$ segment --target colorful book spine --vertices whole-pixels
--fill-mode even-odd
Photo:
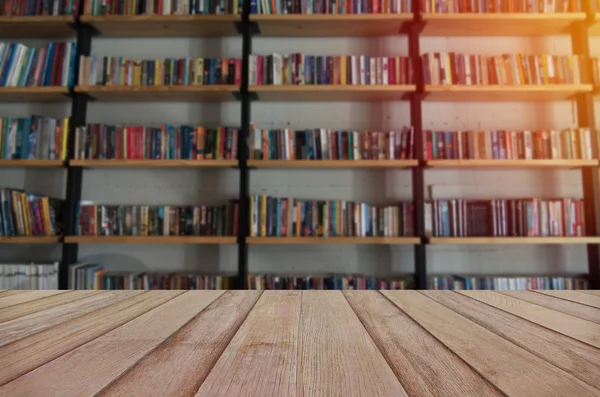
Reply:
[[[274,275],[270,274],[260,275],[248,274],[247,279],[247,288],[251,290],[383,290],[395,290],[414,289],[414,283],[413,278],[409,276],[384,278],[379,278],[363,275],[335,275],[313,276],[309,275],[305,276],[294,276]]]
[[[307,1],[295,0],[278,0],[274,1],[262,0],[251,1],[251,8],[250,12],[253,14],[331,14],[337,15],[368,14],[387,14],[412,13],[412,0],[400,0],[390,1],[374,0],[362,1],[358,0],[344,1],[324,0],[311,0]]]
[[[62,224],[63,204],[62,200],[27,193],[22,191],[10,189],[0,189],[0,236],[52,236],[59,235],[62,231]]]
[[[588,289],[589,285],[587,280],[583,277],[573,276],[480,276],[458,275],[445,275],[443,276],[433,276],[428,278],[428,289],[435,290],[577,290]]]
[[[451,0],[442,2],[437,2],[433,0],[425,0],[420,3],[422,12],[427,13],[558,13],[583,12],[581,0],[524,1],[507,0],[485,1],[487,2]]]
[[[0,289],[5,290],[54,290],[58,289],[58,262],[53,263],[29,263],[7,264],[0,264]]]
[[[28,160],[40,159],[51,160],[66,160],[67,154],[67,144],[69,125],[69,119],[45,119],[39,116],[33,116],[29,118],[0,118],[0,159],[13,160],[21,159]]]
[[[0,16],[55,16],[78,15],[79,0],[5,0],[0,3]]]
[[[214,15],[241,14],[243,9],[243,0],[133,0],[123,1],[85,0],[83,4],[83,13],[87,15],[189,15],[212,14]]]

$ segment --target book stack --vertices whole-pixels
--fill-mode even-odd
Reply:
[[[411,202],[405,201],[395,205],[385,206],[374,206],[362,203],[356,203],[347,201],[321,200],[312,201],[264,196],[250,196],[250,235],[254,237],[334,237],[338,236],[351,237],[404,237],[413,236],[414,232],[413,223],[413,206]]]
[[[172,58],[157,60],[134,60],[121,57],[98,57],[93,55],[88,57],[81,57],[79,79],[80,85],[85,86],[101,85],[106,86],[152,86],[175,85],[181,86],[200,85],[241,85],[241,59],[213,58]]]
[[[247,288],[251,290],[379,290],[383,289],[390,290],[401,290],[413,288],[413,281],[412,277],[387,278],[377,278],[369,276],[359,275],[337,275],[315,276],[291,276],[269,275],[257,275],[249,274],[247,278]]]
[[[399,56],[393,57],[351,56],[314,56],[296,53],[288,55],[250,55],[250,85],[398,85],[413,84],[413,74],[408,57]]]
[[[588,289],[588,282],[585,278],[579,277],[566,277],[562,276],[558,277],[544,276],[513,276],[509,277],[497,276],[468,276],[446,275],[430,277],[428,281],[428,289],[441,290],[569,290]]]
[[[76,129],[75,159],[156,159],[160,160],[191,159],[224,160],[237,159],[238,145],[238,129],[226,127],[213,128],[186,126],[174,127],[170,125],[163,125],[159,127],[137,126],[114,126],[103,124],[89,124]]]
[[[0,15],[5,16],[48,16],[77,15],[79,2],[78,0],[46,0],[42,1],[38,0],[4,0],[2,9],[0,7]]]
[[[580,67],[580,57],[576,55],[540,55],[506,54],[498,56],[476,55],[452,53],[429,53],[422,55],[423,72],[425,84],[440,85],[536,85],[559,84],[581,84]]]
[[[108,271],[96,264],[84,263],[79,263],[69,266],[69,289],[81,290],[86,289],[115,290],[217,290],[234,288],[234,277],[226,275],[176,274],[117,272]]]
[[[19,190],[7,189],[0,189],[0,198],[1,202],[0,211],[0,236],[52,236],[59,235],[62,230],[61,224],[62,220],[63,202],[60,200],[39,195],[29,194]]]
[[[39,116],[33,116],[29,118],[0,118],[0,158],[5,159],[33,159],[66,160],[67,154],[67,145],[68,127],[69,119],[45,119]]]
[[[525,159],[543,159],[588,160],[593,159],[592,150],[592,133],[590,128],[572,128],[561,131],[556,130],[518,131],[499,130],[491,131],[424,131],[425,137],[425,159],[496,159],[500,160]]]
[[[555,199],[544,199],[532,198],[526,199],[464,200],[460,199],[450,200],[435,200],[426,204],[425,211],[426,234],[438,237],[551,237],[585,236],[585,220],[583,200],[567,198]]]
[[[40,290],[38,289],[53,290],[58,289],[58,283],[57,279],[58,273],[58,262],[41,264],[31,263],[7,264],[0,264],[0,290],[6,289],[9,290]]]
[[[253,0],[250,4],[252,14],[387,14],[408,13],[412,12],[412,4],[411,0],[396,0],[390,1],[372,0],[366,1],[352,0],[348,1],[320,0],[303,1],[299,0],[286,1],[282,0],[273,1],[261,0]]]
[[[241,14],[243,6],[243,0],[225,0],[221,1],[213,0],[136,0],[117,1],[93,0],[85,0],[83,7],[84,14],[89,15],[182,15],[215,14],[219,15],[226,14]]]
[[[10,43],[0,42],[0,87],[26,87],[49,86],[72,86],[76,47],[76,42],[47,43],[43,48],[33,48],[17,43]]]
[[[290,129],[252,129],[250,135],[251,158],[258,160],[389,160],[410,159],[414,158],[414,132],[412,128],[405,127],[400,131],[379,132],[375,131],[346,131],[323,129],[296,130]]]
[[[75,234],[82,236],[236,236],[239,207],[237,201],[231,201],[226,205],[216,207],[210,206],[166,206],[128,205],[100,205],[82,201],[77,210],[77,222]]]
[[[582,4],[581,0],[568,0],[548,1],[544,2],[540,1],[529,1],[503,0],[490,1],[484,2],[451,0],[442,2],[436,2],[432,0],[421,1],[421,11],[425,13],[555,13],[582,12]]]

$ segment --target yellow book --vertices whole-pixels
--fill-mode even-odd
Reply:
[[[66,160],[67,156],[67,144],[69,129],[69,118],[65,118],[63,121],[63,126],[61,136],[61,152],[60,159],[64,161]]]
[[[221,146],[221,139],[222,129],[220,126],[217,130],[216,144],[215,157],[216,160],[222,159]]]
[[[400,67],[401,59],[400,57],[396,57],[395,64],[396,74],[395,72],[396,80],[396,84],[407,83],[403,81],[403,76],[400,75],[400,71],[401,69]]]
[[[154,85],[163,85],[163,82],[162,75],[163,77],[162,68],[163,63],[156,59],[155,64],[155,72]]]
[[[341,85],[346,85],[347,83],[347,77],[346,79],[347,73],[347,56],[341,56]]]
[[[41,201],[42,207],[41,215],[42,215],[43,226],[44,230],[44,234],[47,236],[51,235],[52,233],[50,222],[49,200],[47,197],[43,197]]]
[[[254,207],[255,203],[254,202],[254,196],[250,196],[249,203],[250,212],[249,217],[250,227],[250,236],[256,236],[257,234],[254,229],[255,216]]]
[[[141,84],[141,65],[139,61],[134,61],[134,69],[133,84],[136,86],[140,86]]]
[[[31,218],[27,200],[26,195],[27,194],[21,193],[19,195],[21,202],[22,209],[21,207],[21,213],[23,218],[25,235],[28,236],[32,236],[31,223]]]
[[[203,60],[204,59],[200,58],[196,60],[196,69],[195,76],[196,78],[194,83],[198,85],[202,85],[203,83]]]
[[[519,78],[520,84],[525,84],[525,72],[524,70],[522,61],[525,56],[524,54],[518,54],[515,56],[517,65],[516,65],[518,73],[519,73]]]
[[[451,64],[450,55],[449,53],[445,53],[445,64],[446,62],[445,68],[446,82],[447,80],[448,84],[453,84],[452,77],[451,69],[450,66]]]
[[[266,237],[266,223],[267,215],[266,217],[267,209],[267,197],[263,195],[262,197],[261,195],[261,221],[260,219],[261,235],[262,237]]]

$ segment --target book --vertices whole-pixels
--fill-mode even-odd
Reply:
[[[451,0],[442,2],[437,2],[433,0],[427,0],[420,3],[422,12],[427,13],[558,13],[579,12],[583,11],[581,0],[564,0],[542,1],[525,1],[503,0],[489,1],[483,2]]]
[[[40,195],[30,194],[20,190],[10,189],[0,189],[0,236],[6,236],[10,237],[21,236],[53,236],[60,235],[63,229],[62,226],[64,206],[64,202],[61,200]]]
[[[80,236],[236,236],[239,207],[237,200],[231,200],[226,205],[216,206],[197,205],[193,206],[143,205],[101,205],[85,201],[80,202],[77,209],[77,222],[74,234]]]
[[[92,55],[88,57],[82,56],[80,60],[80,66],[78,80],[80,85],[85,86],[185,86],[210,85],[240,85],[242,68],[241,59],[227,58],[172,58],[152,60],[138,60],[121,57],[101,56]]]
[[[402,237],[414,236],[414,209],[411,202],[406,201],[386,206],[378,206],[339,200],[301,200],[260,195],[250,197],[250,236],[255,237]]]
[[[118,159],[173,160],[177,159],[220,160],[236,160],[238,156],[238,143],[239,129],[227,127],[208,128],[201,126],[179,126],[163,125],[159,127],[132,125],[119,126],[103,124],[89,124],[85,126],[77,127],[75,133],[75,159]]]
[[[412,127],[404,127],[399,131],[350,131],[332,130],[323,128],[302,130],[286,129],[260,129],[253,127],[250,132],[250,141],[251,159],[258,160],[391,160],[414,159],[414,131]]]
[[[0,4],[0,16],[55,16],[78,15],[79,0],[46,0],[42,1],[38,0],[3,0]]]
[[[425,203],[425,227],[427,235],[438,237],[569,237],[585,235],[585,217],[583,200],[570,198],[548,199],[531,198],[523,199],[463,200],[465,199],[435,200]]]
[[[469,159],[513,160],[517,159],[530,160],[550,159],[557,160],[593,160],[592,145],[597,136],[588,128],[570,128],[561,131],[557,130],[534,130],[516,131],[504,130],[482,131],[424,131],[424,144],[425,158],[430,160]]]
[[[286,275],[266,274],[260,275],[248,274],[247,279],[247,289],[252,290],[379,290],[383,289],[390,290],[395,290],[414,289],[414,283],[413,278],[409,276],[404,276],[383,278],[364,275],[340,275],[336,274],[319,276],[315,275]]]
[[[241,14],[243,9],[243,0],[181,0],[177,1],[165,0],[132,0],[126,1],[84,0],[83,5],[83,13],[87,15],[185,15],[211,14],[215,15],[232,14]]]
[[[0,158],[9,160],[14,159],[22,159],[31,160],[35,159],[58,160],[66,160],[67,154],[67,145],[69,125],[69,118],[59,119],[45,118],[35,115],[28,118],[0,118]]]
[[[571,290],[588,289],[588,282],[585,277],[573,276],[492,276],[450,275],[436,275],[428,278],[427,288],[433,290]]]
[[[49,42],[41,48],[29,47],[19,43],[0,42],[0,87],[31,87],[54,86],[73,86],[74,63],[76,52],[76,42]]]
[[[414,79],[410,59],[404,56],[376,57],[362,55],[344,56],[316,56],[294,53],[290,54],[250,55],[249,64],[249,85],[402,85],[413,84]]]
[[[50,263],[31,263],[0,264],[0,289],[17,290],[54,290],[58,289],[58,262]]]
[[[274,14],[332,14],[337,15],[342,14],[387,14],[412,13],[412,0],[383,1],[379,0],[360,1],[356,0],[346,1],[322,0],[312,0],[308,1],[294,0],[290,1],[280,0],[274,1],[261,0],[257,1],[251,1],[251,14],[265,14],[269,15]]]
[[[534,55],[519,54],[485,55],[450,53],[436,53],[422,54],[421,59],[425,84],[438,85],[537,85],[560,84],[581,84],[580,65],[580,55],[552,55],[548,54]]]

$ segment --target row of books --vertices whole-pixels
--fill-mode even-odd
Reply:
[[[262,196],[250,196],[250,236],[257,237],[331,237],[337,236],[354,237],[389,237],[414,236],[413,221],[413,205],[409,202],[401,202],[395,205],[385,206],[373,206],[368,204],[345,201],[324,200],[314,201]]]
[[[3,4],[0,11],[0,15],[5,16],[48,16],[77,15],[78,13],[79,0],[3,0]]]
[[[259,160],[379,160],[412,159],[414,151],[414,132],[412,128],[405,127],[400,131],[379,132],[375,131],[344,131],[324,129],[295,130],[291,129],[252,129],[250,135],[250,142],[251,158]]]
[[[440,85],[539,85],[556,84],[582,84],[580,72],[580,57],[576,55],[553,55],[545,54],[539,55],[507,54],[496,56],[450,53],[430,53],[422,55],[422,65],[425,84]]]
[[[51,42],[40,48],[28,47],[22,44],[14,43],[0,42],[0,87],[67,86],[73,86],[73,73],[75,65],[76,47],[76,42]]]
[[[117,272],[106,270],[103,266],[91,263],[78,263],[70,266],[69,265],[68,287],[74,290],[87,290],[91,289],[102,290],[217,290],[234,288],[234,277],[226,275],[208,275],[188,273],[182,273],[178,274],[170,273],[127,272],[123,271]]]
[[[421,1],[421,11],[427,13],[556,13],[579,12],[583,12],[581,0],[551,0],[547,1],[541,0],[534,1],[520,0],[471,1],[459,0],[450,0],[442,2],[437,2],[433,0]]]
[[[414,283],[413,278],[409,276],[385,278],[379,278],[363,275],[337,275],[337,274],[317,276],[288,276],[267,274],[263,275],[258,275],[248,274],[247,279],[247,288],[251,290],[379,290],[383,289],[388,290],[395,290],[414,289]]]
[[[593,158],[592,149],[592,133],[590,128],[572,128],[561,131],[556,130],[520,131],[497,130],[493,131],[424,131],[425,137],[425,159],[496,159],[500,160],[523,159],[583,159],[588,160]]]
[[[411,84],[414,80],[409,58],[402,56],[391,57],[353,56],[316,56],[294,53],[287,55],[276,54],[268,55],[250,55],[249,74],[249,85],[256,85],[396,85]]]
[[[238,146],[238,129],[225,127],[212,128],[187,126],[174,127],[170,125],[163,125],[159,127],[135,126],[114,126],[103,124],[89,124],[76,129],[75,159],[188,159],[229,160],[237,158]]]
[[[0,264],[0,290],[53,290],[58,289],[58,262],[53,263],[29,263],[7,264]]]
[[[67,154],[67,141],[69,125],[69,119],[59,119],[43,118],[35,115],[28,118],[0,118],[0,159],[35,159],[66,160]]]
[[[0,189],[0,236],[52,236],[60,234],[62,230],[61,226],[62,222],[63,202],[60,200],[39,195],[29,194],[19,190],[9,189]]]
[[[198,85],[220,85],[225,84],[234,85],[240,85],[242,68],[241,59],[225,58],[171,58],[155,60],[135,60],[122,57],[100,57],[92,55],[88,57],[81,56],[79,79],[80,85],[87,86],[101,85],[106,86],[152,86],[175,85],[183,86]]]
[[[425,204],[425,222],[426,234],[438,237],[546,237],[585,236],[585,217],[583,200],[567,198],[555,199],[544,199],[533,198],[527,199],[466,200],[461,199],[447,200],[436,200]]]
[[[329,0],[312,0],[308,1],[294,0],[290,1],[278,0],[274,1],[262,0],[251,0],[250,7],[250,12],[253,14],[326,14],[385,14],[408,13],[412,12],[412,0],[393,0],[389,1],[377,0],[343,0],[339,1]]]
[[[470,276],[447,275],[443,276],[433,276],[428,279],[428,289],[437,290],[571,290],[588,289],[588,282],[585,278],[571,276],[567,277],[561,276],[514,276],[510,277],[494,276]]]
[[[219,15],[226,14],[241,14],[243,6],[243,0],[133,0],[117,1],[93,0],[85,0],[83,7],[84,14],[91,15],[182,15],[215,14]]]
[[[239,207],[237,201],[230,201],[227,205],[217,206],[162,206],[134,205],[100,205],[90,202],[82,201],[77,209],[77,224],[74,234],[84,236],[236,236],[237,232]]]

